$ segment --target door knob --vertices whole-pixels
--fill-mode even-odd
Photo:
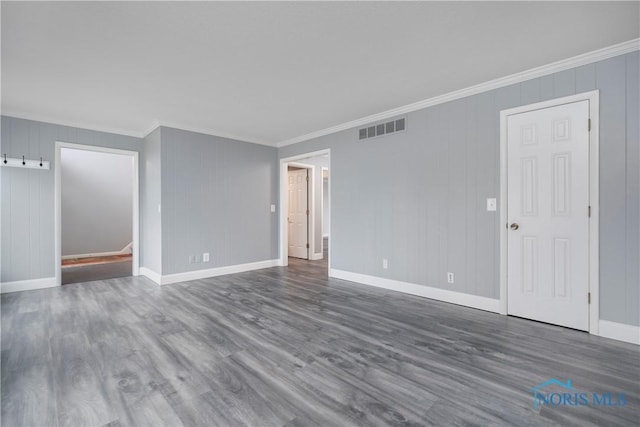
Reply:
[[[514,230],[518,230],[519,226],[517,223],[512,223],[510,226],[511,229]]]

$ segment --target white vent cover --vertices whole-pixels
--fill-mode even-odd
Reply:
[[[368,139],[402,131],[406,130],[406,118],[403,117],[395,120],[370,126],[364,128],[360,128],[358,132],[358,139],[361,140]]]

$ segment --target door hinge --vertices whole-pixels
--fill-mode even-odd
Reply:
[[[307,217],[309,215],[309,211],[307,208],[306,213]]]
[[[592,293],[588,292],[588,304],[591,304],[591,294]]]
[[[309,176],[306,176],[306,180],[308,183],[309,179]]]
[[[590,219],[591,215],[591,206],[588,206],[588,216]]]
[[[588,122],[588,131],[591,131],[591,120],[589,117]]]
[[[307,243],[306,246],[307,250],[309,247],[309,243]]]

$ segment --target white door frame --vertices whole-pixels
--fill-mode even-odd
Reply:
[[[591,214],[589,224],[589,291],[591,295],[591,302],[589,306],[589,333],[599,335],[599,201],[599,90],[592,91],[500,111],[500,224],[500,314],[507,315],[507,294],[508,290],[507,271],[507,239],[508,235],[507,222],[507,120],[510,115],[562,105],[585,100],[589,101],[589,114],[591,122],[591,129],[589,135],[589,204],[591,208]]]
[[[288,224],[287,220],[288,210],[288,199],[287,195],[288,187],[288,166],[292,166],[308,168],[312,170],[311,176],[315,168],[313,165],[306,165],[302,163],[306,159],[325,155],[329,155],[329,166],[330,164],[330,149],[326,149],[294,156],[280,159],[280,187],[279,210],[280,237],[279,238],[280,257],[278,265],[283,266],[288,266]],[[310,260],[313,253],[315,242],[315,187],[312,185],[314,177],[310,178],[311,191],[310,196],[312,200],[310,206],[309,227],[310,231],[309,242],[310,247],[309,258]],[[330,270],[331,253],[330,252],[328,262]],[[329,197],[331,197],[331,191],[329,190]],[[329,189],[332,182],[329,181]]]
[[[139,276],[139,176],[138,172],[139,166],[139,153],[135,151],[131,151],[98,146],[84,145],[59,141],[55,141],[54,192],[55,205],[54,216],[55,238],[55,271],[56,285],[60,287],[62,278],[61,267],[62,239],[61,208],[61,150],[65,148],[122,155],[126,155],[133,158],[133,194],[132,239],[133,243],[132,248],[132,276]]]

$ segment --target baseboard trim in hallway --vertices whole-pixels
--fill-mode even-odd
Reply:
[[[640,326],[629,325],[603,320],[599,320],[599,336],[616,340],[622,341],[633,344],[640,345]]]
[[[377,287],[419,296],[450,303],[492,312],[499,313],[499,300],[495,299],[426,286],[384,278],[357,273],[336,269],[331,269],[329,275],[332,277]]]
[[[145,267],[140,267],[140,274],[145,276],[159,285],[166,285],[176,283],[202,279],[224,275],[256,270],[273,267],[279,265],[279,259],[268,260],[242,264],[193,271],[187,272],[162,275]]]
[[[55,277],[47,277],[49,278],[44,278],[25,280],[6,282],[0,283],[0,293],[6,293],[23,291],[41,289],[53,287],[57,286]]]

